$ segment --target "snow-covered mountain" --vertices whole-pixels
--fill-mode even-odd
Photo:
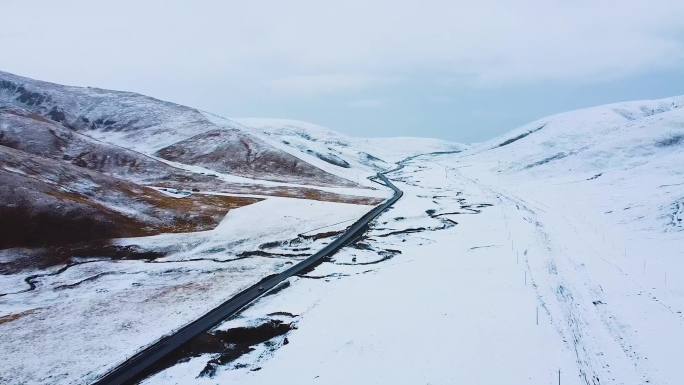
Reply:
[[[219,127],[198,110],[134,93],[88,88],[64,86],[30,79],[0,72],[0,106],[23,110],[61,125],[71,131],[86,135],[93,139],[148,155],[170,160],[177,160],[182,152],[193,156],[183,156],[184,163],[190,165],[207,165],[208,158],[220,158],[220,163],[210,163],[221,171],[249,178],[276,180],[301,184],[328,186],[354,186],[351,182],[325,172],[287,153],[278,150],[252,136],[240,125],[224,118]],[[214,146],[211,154],[204,154],[206,142],[200,139],[208,137]]]
[[[548,185],[550,181],[567,191],[577,188],[594,191],[594,201],[625,223],[655,231],[681,230],[683,226],[680,212],[684,202],[683,178],[684,174],[684,96],[659,100],[618,103],[569,112],[540,119],[504,135],[481,144],[463,154],[465,158],[485,175],[490,173],[519,185],[531,184],[530,193],[542,184]]]
[[[660,157],[673,155],[673,151],[680,142],[678,138],[681,134],[680,124],[684,101],[684,96],[659,100],[618,103],[564,113],[544,118],[521,127],[507,134],[478,145],[472,152],[479,153],[489,150],[490,157],[497,158],[497,162],[506,162],[506,168],[511,170],[532,169],[545,169],[538,167],[552,162],[557,168],[560,162],[571,172],[591,172],[618,167],[624,169],[628,169]]]

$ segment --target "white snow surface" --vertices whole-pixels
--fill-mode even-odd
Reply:
[[[347,248],[306,276],[290,279],[290,288],[264,298],[217,330],[262,323],[277,314],[291,313],[296,329],[255,346],[255,350],[219,368],[213,377],[199,374],[216,353],[198,356],[147,379],[146,384],[282,383],[311,384],[387,383],[400,384],[631,384],[681,384],[681,358],[684,352],[684,110],[681,98],[623,103],[581,110],[546,118],[459,154],[433,154],[413,158],[389,175],[406,194],[394,207],[378,219],[360,245]]]

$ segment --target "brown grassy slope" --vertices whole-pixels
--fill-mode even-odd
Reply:
[[[150,235],[166,232],[178,232],[207,230],[215,227],[230,209],[256,202],[257,198],[194,195],[187,198],[172,198],[149,188],[62,162],[34,156],[2,146],[0,148],[0,248],[55,245],[91,240]]]
[[[361,187],[355,183],[327,172],[304,161],[288,153],[273,147],[255,137],[250,136],[238,130],[216,129],[196,135],[159,150],[156,154],[162,158],[187,164],[202,166],[223,173],[229,173],[244,176],[283,182],[323,186]]]

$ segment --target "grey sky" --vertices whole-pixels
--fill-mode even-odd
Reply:
[[[0,69],[53,82],[136,91],[230,116],[284,117],[311,121],[354,135],[381,136],[401,135],[432,136],[466,142],[482,140],[546,114],[611,101],[669,96],[684,93],[684,2],[676,0],[595,0],[373,1],[348,0],[335,2],[315,1],[110,1],[76,0],[46,1],[2,0],[0,7],[3,22],[0,31]]]

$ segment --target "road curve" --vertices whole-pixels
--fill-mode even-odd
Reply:
[[[380,205],[376,206],[353,224],[339,237],[319,251],[301,262],[280,273],[268,276],[257,283],[241,292],[196,320],[188,324],[172,334],[164,337],[128,359],[96,381],[93,385],[115,385],[132,384],[140,381],[150,374],[150,370],[156,363],[188,342],[196,336],[207,331],[233,315],[283,281],[291,277],[308,271],[352,242],[365,232],[369,223],[390,207],[403,196],[403,192],[388,180],[382,173],[378,173],[376,178],[381,180],[383,184],[393,190],[393,196]]]

